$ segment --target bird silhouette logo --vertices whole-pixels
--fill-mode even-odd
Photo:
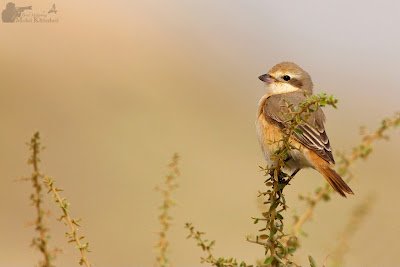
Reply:
[[[53,4],[51,8],[48,12],[48,14],[55,13],[53,14],[57,14],[58,11],[57,10],[55,4]]]

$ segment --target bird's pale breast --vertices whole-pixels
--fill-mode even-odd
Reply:
[[[271,156],[278,149],[280,144],[279,141],[283,138],[282,130],[276,125],[267,120],[260,108],[257,119],[256,124],[257,132],[260,145],[263,153],[268,165],[273,165],[273,161],[271,160]],[[290,155],[292,159],[287,163],[287,167],[292,170],[297,168],[312,167],[308,159],[309,150],[294,139],[290,138],[290,143],[299,149],[294,149],[290,151]]]
[[[258,137],[264,156],[268,163],[269,165],[271,162],[271,156],[278,148],[278,143],[282,138],[282,133],[280,129],[276,126],[266,120],[263,114],[259,114],[256,124]]]

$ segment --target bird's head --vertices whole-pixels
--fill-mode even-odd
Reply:
[[[300,67],[294,63],[290,62],[283,62],[276,65],[267,72],[269,73],[259,76],[259,79],[265,83],[268,89],[270,94],[276,94],[287,93],[296,91],[300,90],[304,91],[308,95],[312,95],[313,85],[310,75]]]

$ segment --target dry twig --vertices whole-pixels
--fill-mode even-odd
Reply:
[[[161,230],[158,234],[159,238],[155,247],[159,249],[156,259],[158,266],[162,267],[166,267],[170,266],[170,262],[168,258],[168,254],[169,244],[167,236],[167,233],[171,225],[172,218],[170,215],[170,208],[175,205],[175,203],[171,196],[173,192],[178,186],[176,179],[180,174],[178,166],[179,158],[179,154],[175,153],[172,158],[171,162],[168,166],[170,170],[169,174],[165,176],[164,186],[162,187],[157,186],[156,190],[162,193],[163,199],[163,203],[159,208],[161,209],[161,213],[158,218],[161,226]]]
[[[54,200],[61,210],[62,214],[58,220],[63,222],[67,227],[69,231],[65,233],[69,243],[74,243],[78,249],[80,253],[80,257],[79,264],[88,267],[92,266],[91,265],[88,259],[87,254],[89,252],[89,243],[84,240],[85,236],[78,234],[78,226],[80,228],[79,219],[73,219],[70,214],[69,209],[69,204],[65,198],[61,197],[59,193],[63,190],[58,188],[54,185],[54,181],[51,178],[47,177],[43,180],[48,190],[48,193],[52,194]]]
[[[35,208],[36,212],[36,217],[34,225],[38,235],[37,237],[33,238],[32,242],[32,246],[37,248],[43,256],[43,260],[39,262],[39,267],[53,267],[52,262],[55,258],[55,251],[51,253],[48,247],[49,234],[49,230],[44,223],[45,211],[43,208],[43,202],[42,187],[41,180],[43,176],[40,172],[39,165],[40,160],[39,155],[42,149],[40,141],[40,136],[39,132],[36,132],[31,139],[29,145],[29,150],[31,151],[31,155],[28,161],[28,165],[32,165],[33,171],[29,180],[31,180],[34,191],[30,197],[32,204]]]

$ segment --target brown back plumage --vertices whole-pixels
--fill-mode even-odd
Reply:
[[[299,131],[294,132],[294,138],[299,142],[314,152],[329,163],[335,163],[329,139],[324,128],[325,117],[322,109],[318,108],[318,110],[310,114],[305,123],[298,126]],[[306,99],[304,92],[298,91],[289,93],[273,95],[269,96],[265,102],[263,109],[264,116],[282,129],[287,127],[286,122],[288,118],[286,117],[289,112],[289,110],[285,103],[288,103],[297,106]]]

